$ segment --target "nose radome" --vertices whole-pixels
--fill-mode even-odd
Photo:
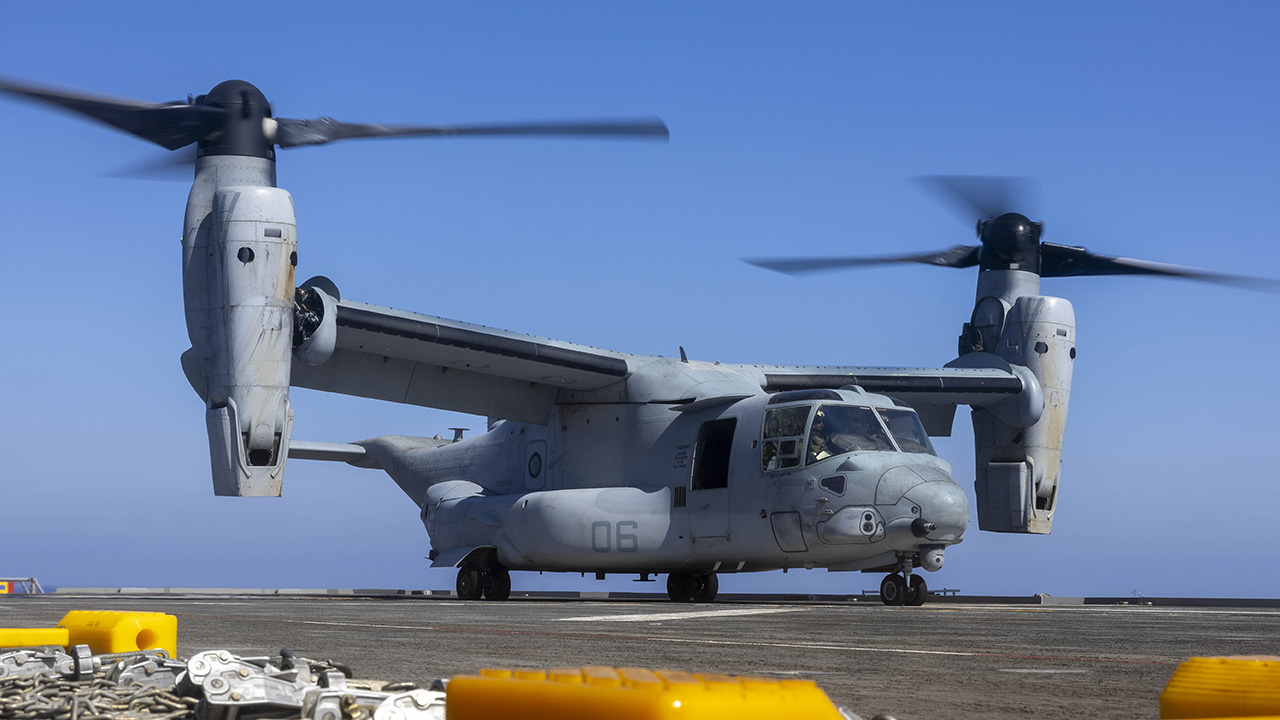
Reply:
[[[943,542],[956,542],[961,538],[969,522],[969,504],[964,492],[955,482],[929,482],[914,487],[905,496],[922,509],[919,517],[937,527],[927,534],[928,539]]]

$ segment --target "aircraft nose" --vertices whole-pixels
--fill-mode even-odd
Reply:
[[[944,543],[953,543],[960,540],[969,522],[969,506],[966,495],[959,485],[953,482],[928,482],[911,489],[905,496],[921,508],[919,518],[932,527],[924,526],[919,529],[925,530],[924,538]]]

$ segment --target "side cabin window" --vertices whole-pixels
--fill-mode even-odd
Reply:
[[[762,452],[762,470],[767,471],[781,470],[799,466],[801,462],[801,452],[804,446],[804,436],[809,414],[812,409],[810,405],[771,408],[766,412],[764,422]]]
[[[728,487],[729,467],[733,437],[737,418],[726,418],[704,423],[699,432],[693,465],[692,490],[724,488]]]

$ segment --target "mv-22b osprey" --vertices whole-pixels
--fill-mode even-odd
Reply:
[[[280,496],[287,457],[338,461],[386,471],[419,509],[432,545],[432,567],[456,567],[459,598],[507,599],[513,570],[667,575],[672,600],[709,602],[717,596],[717,573],[805,568],[886,573],[879,592],[884,604],[922,604],[928,589],[914,569],[939,570],[947,547],[961,541],[970,519],[969,501],[928,437],[950,435],[957,404],[972,407],[978,527],[995,532],[1049,533],[1054,516],[1076,340],[1072,306],[1065,300],[1039,294],[1041,276],[1157,274],[1230,282],[1239,279],[1193,269],[1091,254],[1082,248],[1040,242],[1041,226],[1010,208],[999,181],[936,179],[977,214],[980,245],[918,255],[757,262],[785,273],[896,261],[979,269],[976,303],[960,337],[958,358],[940,368],[820,367],[710,363],[613,352],[343,299],[334,283],[320,276],[296,285],[296,226],[291,195],[276,186],[276,148],[377,136],[513,134],[667,137],[660,121],[467,126],[391,126],[277,118],[257,87],[231,80],[185,103],[151,104],[0,82],[0,90],[78,112],[174,150],[195,145],[195,174],[184,221],[182,277],[191,348],[180,358],[188,380],[205,403],[215,494],[235,496]],[[347,444],[292,441],[291,386],[489,416],[488,432],[466,439],[388,436]]]

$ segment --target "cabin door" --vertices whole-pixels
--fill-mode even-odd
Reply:
[[[729,481],[734,432],[736,428],[737,418],[724,418],[704,423],[700,430],[695,450],[688,502],[693,538],[727,537],[729,533]]]

